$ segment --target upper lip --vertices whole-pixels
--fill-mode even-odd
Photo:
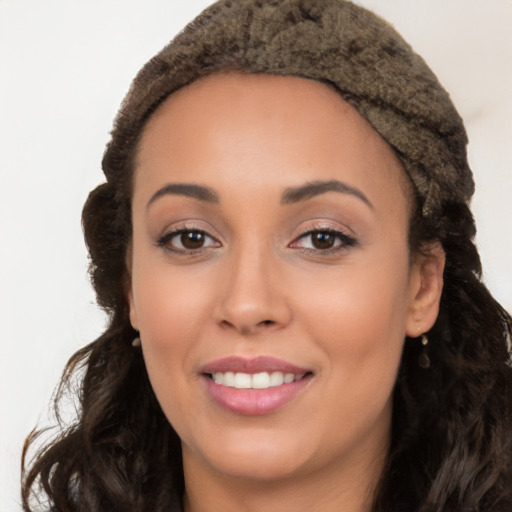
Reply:
[[[306,368],[302,368],[286,361],[277,358],[265,356],[261,356],[253,358],[244,358],[236,356],[232,356],[213,361],[207,364],[201,369],[201,373],[207,374],[211,374],[219,372],[223,373],[228,372],[254,374],[264,372],[273,372],[292,373],[296,375],[302,375],[312,371]]]

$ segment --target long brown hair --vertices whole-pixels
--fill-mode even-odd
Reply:
[[[512,320],[482,284],[480,259],[474,244],[475,226],[468,205],[474,187],[466,156],[466,136],[461,120],[433,73],[390,26],[367,11],[343,0],[223,0],[205,11],[141,70],[120,110],[102,163],[107,181],[91,192],[83,209],[83,227],[91,261],[90,270],[99,305],[107,311],[110,321],[104,334],[72,356],[66,368],[54,402],[57,412],[61,398],[72,389],[79,403],[76,420],[40,448],[28,465],[28,454],[41,432],[31,433],[25,445],[22,496],[24,509],[32,512],[32,498],[39,495],[51,511],[179,511],[184,485],[179,437],[164,416],[152,390],[141,353],[130,345],[135,335],[128,318],[126,253],[131,237],[131,202],[133,165],[139,138],[148,119],[168,95],[202,76],[225,70],[294,75],[321,81],[334,88],[361,113],[392,146],[405,167],[415,191],[417,207],[410,223],[410,250],[417,251],[429,241],[439,240],[447,256],[439,318],[429,334],[430,369],[418,366],[419,344],[406,341],[394,394],[392,441],[386,467],[375,497],[374,511],[463,512],[503,512],[512,510],[512,373],[510,354]],[[69,388],[79,374],[78,390]]]

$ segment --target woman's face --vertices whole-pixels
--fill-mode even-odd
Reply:
[[[185,472],[204,471],[247,478],[270,479],[328,471],[368,472],[381,463],[389,442],[392,394],[405,336],[417,336],[432,325],[418,311],[424,265],[416,259],[410,265],[407,241],[409,210],[406,179],[394,153],[366,121],[334,91],[319,83],[298,78],[232,73],[207,77],[172,94],[152,117],[144,131],[137,156],[133,200],[133,241],[128,264],[131,270],[130,313],[133,326],[140,331],[144,358],[154,390],[165,414],[182,440]]]

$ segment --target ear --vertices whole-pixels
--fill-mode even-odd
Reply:
[[[138,331],[139,329],[138,325],[138,321],[135,307],[133,297],[133,292],[130,285],[130,288],[127,294],[129,305],[129,312],[130,322],[133,328]]]
[[[133,328],[138,331],[138,322],[134,300],[133,294],[132,263],[133,257],[132,250],[132,246],[131,242],[128,246],[126,256],[126,277],[125,292],[128,300],[129,308],[129,312],[130,322]]]
[[[443,286],[443,275],[445,263],[445,252],[439,242],[435,242],[425,247],[414,256],[414,260],[411,266],[409,285],[409,300],[406,329],[407,336],[416,337],[431,329],[437,319]]]

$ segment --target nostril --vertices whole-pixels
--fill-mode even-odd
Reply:
[[[247,335],[255,333],[264,328],[274,326],[278,323],[273,320],[267,319],[268,320],[263,320],[251,325],[252,324],[239,324],[226,320],[222,320],[219,324],[220,327],[226,329],[234,329],[240,331],[243,335]]]
[[[221,323],[220,323],[222,327],[231,328],[229,327],[234,327],[234,325],[228,321],[226,320],[222,320]]]

